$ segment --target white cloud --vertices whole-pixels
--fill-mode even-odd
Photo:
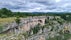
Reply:
[[[23,11],[30,12],[71,12],[71,0],[0,0],[0,8],[6,7],[7,8],[13,10],[11,11],[16,11],[25,12]]]
[[[60,2],[62,0],[55,0],[56,2]]]

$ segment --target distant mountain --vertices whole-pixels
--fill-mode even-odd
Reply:
[[[36,14],[35,13],[37,14],[42,13],[49,13],[54,14],[52,13],[56,14],[60,14],[63,13],[61,14],[71,13],[71,12],[30,12],[32,13]]]

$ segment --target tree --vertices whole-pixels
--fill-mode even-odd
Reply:
[[[15,20],[19,27],[20,20],[20,17],[17,17],[16,20]]]
[[[0,16],[3,17],[11,17],[13,15],[10,9],[9,11],[7,8],[4,8],[0,9]]]
[[[40,25],[39,24],[35,26],[32,30],[33,30],[33,34],[39,33],[38,32],[40,29]]]

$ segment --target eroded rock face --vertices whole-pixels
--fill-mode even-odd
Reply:
[[[4,28],[3,31],[7,31],[9,29],[13,30],[14,29],[18,29],[18,27],[20,31],[21,30],[27,31],[31,29],[29,28],[35,28],[33,27],[39,23],[42,25],[44,25],[45,19],[47,17],[43,16],[37,16],[39,17],[36,16],[34,17],[22,18],[21,17],[20,23],[21,27],[18,25],[17,24],[15,21],[11,23],[8,24],[7,27]],[[42,22],[42,23],[38,21],[39,20],[43,21]]]
[[[45,40],[45,37],[42,35],[41,35],[38,40]]]
[[[25,32],[30,30],[30,27],[28,25],[24,25],[21,29],[25,31]]]
[[[54,23],[54,25],[49,25],[48,28],[44,28],[43,33],[42,33],[42,29],[39,30],[39,32],[35,34],[33,34],[33,31],[29,31],[31,28],[34,28],[36,24],[37,25],[39,22],[42,26],[45,25],[45,18],[42,18],[40,17],[38,18],[37,17],[36,18],[34,17],[33,18],[31,17],[31,19],[29,18],[26,19],[26,18],[25,19],[21,19],[21,23],[20,24],[23,24],[19,27],[20,29],[19,30],[21,31],[22,34],[23,32],[28,32],[29,31],[31,35],[31,37],[29,37],[27,38],[28,40],[46,40],[47,37],[49,39],[49,37],[54,38],[55,36],[59,36],[60,34],[56,32],[58,32],[63,29],[64,26],[66,26],[67,29],[68,29],[67,27],[69,25],[70,28],[71,25],[70,24],[65,24],[61,26],[57,21],[52,21]],[[18,30],[16,30],[17,31],[16,34],[19,34],[17,32],[19,32],[20,33]],[[25,36],[21,34],[22,37]],[[51,31],[52,28],[54,29]],[[53,17],[50,18],[53,19]],[[23,38],[23,40],[26,38]],[[12,32],[11,30],[10,32]],[[22,40],[21,38],[20,40]],[[57,28],[57,27],[59,27]],[[53,28],[54,27],[54,28]],[[13,29],[12,29],[13,30]],[[70,29],[69,29],[70,30]],[[28,35],[28,34],[27,35]]]
[[[45,25],[45,18],[47,17],[40,16],[42,17],[38,16],[40,17],[32,17],[34,18],[30,17],[32,18],[27,18],[23,19],[22,17],[20,25],[21,24],[22,24],[21,29],[25,31],[29,31],[31,29],[29,28],[34,28],[37,24],[41,24],[42,26]]]

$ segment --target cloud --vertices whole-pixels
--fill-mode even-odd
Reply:
[[[71,0],[0,0],[0,8],[3,8],[4,7],[9,9],[13,11],[27,12],[71,12]]]

